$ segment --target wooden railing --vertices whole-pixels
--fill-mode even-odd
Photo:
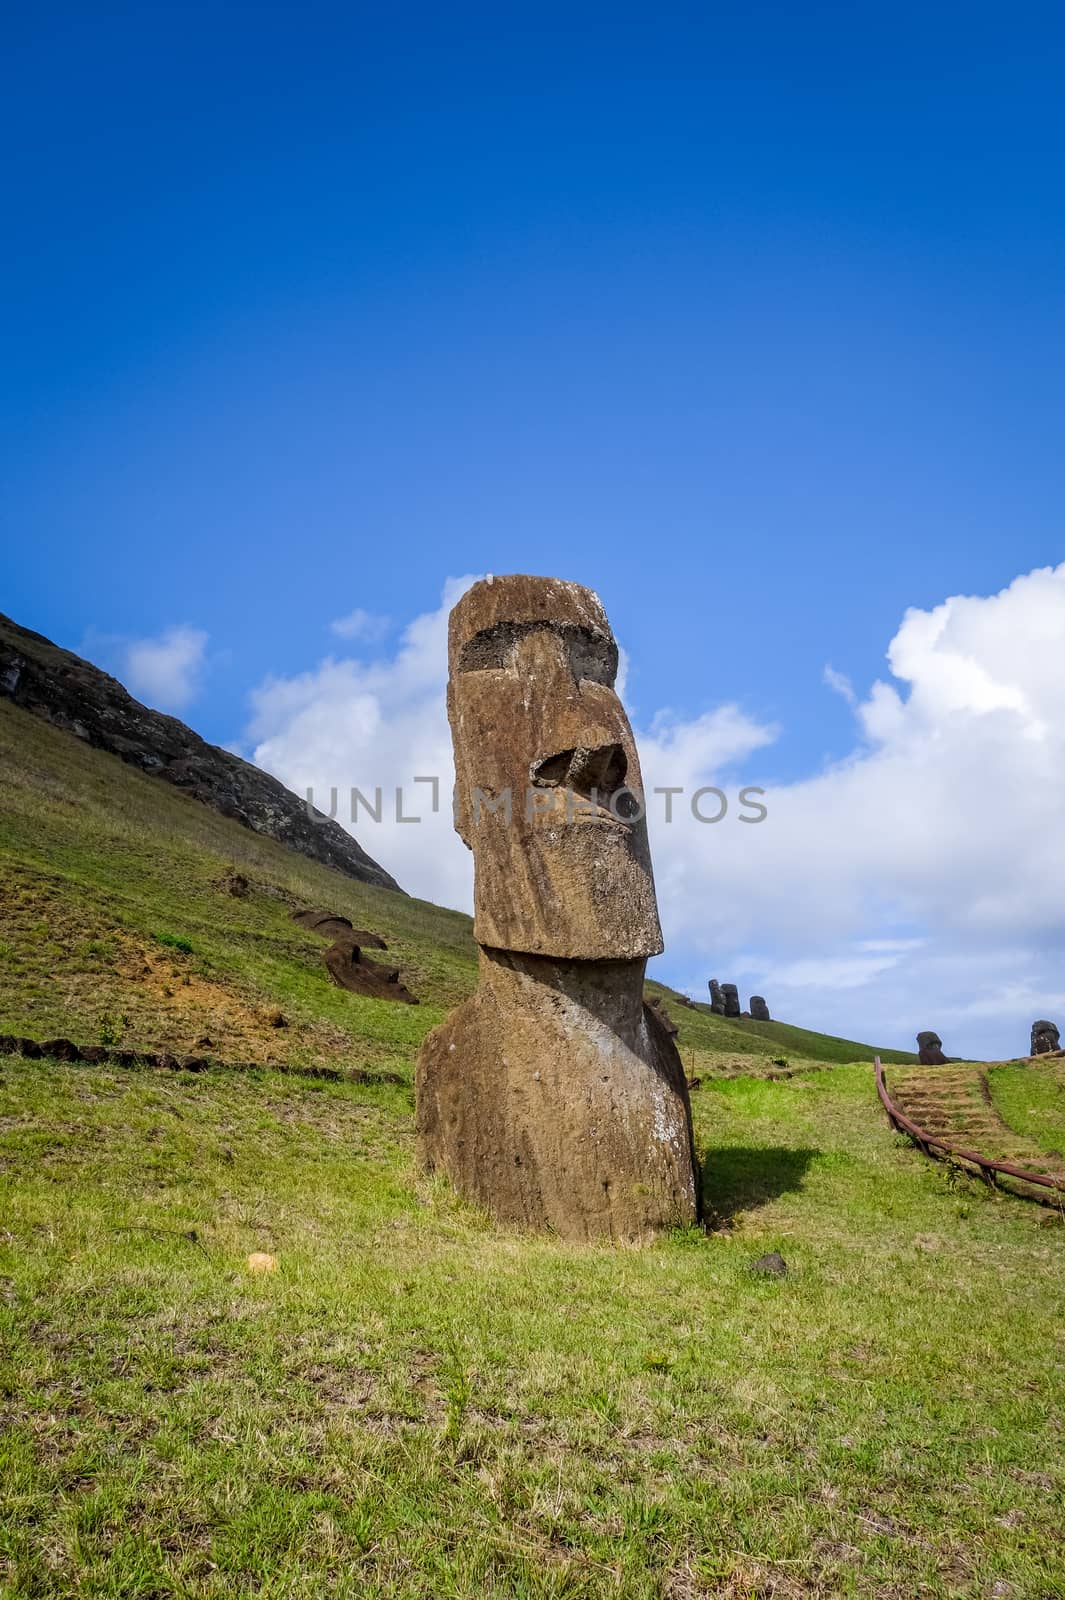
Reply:
[[[932,1155],[934,1151],[941,1151],[954,1160],[963,1161],[978,1168],[988,1183],[995,1184],[997,1174],[1002,1174],[1031,1185],[1059,1192],[1065,1192],[1065,1179],[1025,1169],[1008,1162],[994,1160],[979,1153],[957,1146],[939,1136],[922,1129],[910,1119],[895,1104],[888,1091],[880,1058],[878,1054],[874,1059],[876,1085],[880,1100],[892,1125],[912,1138],[926,1154]]]

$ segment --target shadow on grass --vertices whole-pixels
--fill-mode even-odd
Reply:
[[[810,1163],[822,1153],[814,1149],[769,1146],[753,1148],[728,1146],[707,1151],[702,1166],[703,1217],[712,1223],[727,1221],[739,1213],[764,1205],[784,1193],[801,1188]]]

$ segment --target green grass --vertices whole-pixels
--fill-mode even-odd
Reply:
[[[4,1414],[0,1564],[8,1594],[22,1596],[498,1596],[1047,1596],[1065,1594],[1059,1514],[1064,1478],[1061,1235],[1038,1208],[998,1197],[924,1160],[887,1131],[864,1067],[770,1082],[722,1081],[694,1096],[713,1231],[681,1233],[645,1251],[581,1248],[496,1230],[413,1167],[410,1093],[251,1073],[154,1074],[6,1060],[0,1086],[0,1401]],[[750,1262],[772,1248],[784,1253],[791,1275],[780,1281],[752,1275]],[[275,1276],[251,1277],[245,1258],[260,1249],[277,1256]]]
[[[228,820],[167,785],[0,700],[0,940],[0,1032],[93,1041],[111,1016],[125,1016],[124,1044],[190,1050],[205,1030],[225,1058],[397,1067],[410,1058],[427,1031],[472,990],[477,976],[470,918],[409,897],[354,882]],[[872,1047],[827,1039],[776,1023],[730,1022],[679,1004],[661,985],[648,986],[663,996],[680,1028],[679,1047],[693,1071],[715,1070],[728,1056],[763,1065],[780,1053],[824,1061],[871,1060]],[[326,943],[290,920],[295,906],[323,906],[386,938],[389,958],[422,1004],[413,1007],[347,994],[331,984],[321,959]],[[249,878],[252,892],[243,900],[225,893],[224,880],[234,868]],[[279,1037],[261,1019],[279,1007],[292,1025]],[[882,1051],[888,1060],[913,1058]]]
[[[1065,1595],[1059,1508],[1065,1484],[1062,1219],[926,1160],[888,1130],[872,1088],[869,1047],[775,1024],[725,1021],[669,998],[683,1056],[705,1076],[693,1097],[708,1223],[641,1250],[580,1248],[495,1228],[414,1165],[411,1077],[420,1038],[475,982],[476,958],[468,918],[345,879],[244,829],[0,702],[0,1031],[179,1048],[208,1032],[222,1059],[394,1067],[401,1084],[312,1081],[269,1069],[167,1073],[0,1058],[0,1595],[120,1600],[325,1599],[662,1600],[930,1596],[1036,1600]],[[324,905],[385,936],[419,1007],[362,999],[329,985],[318,939],[290,921],[293,905]],[[726,1073],[761,1070],[773,1055],[834,1066],[773,1082]],[[791,1268],[781,1281],[752,1273],[752,1262],[777,1249]],[[276,1256],[277,1272],[253,1277],[246,1262],[256,1250]],[[232,867],[252,881],[246,900],[220,887]],[[288,1028],[263,1023],[266,1007],[283,1008]]]
[[[1061,1060],[1040,1065],[1028,1062],[1010,1063],[992,1067],[987,1075],[994,1106],[1009,1126],[1032,1140],[1047,1155],[1065,1156],[1065,1077]]]

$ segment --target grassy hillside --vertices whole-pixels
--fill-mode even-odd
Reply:
[[[659,994],[668,1012],[681,1027],[684,1043],[696,1050],[712,1054],[731,1053],[743,1056],[782,1056],[790,1060],[818,1061],[823,1063],[870,1062],[878,1052],[885,1063],[913,1063],[917,1057],[912,1053],[882,1048],[818,1033],[777,1021],[763,1023],[747,1018],[728,1019],[712,1013],[708,1004],[686,1005],[652,982],[648,989]]]
[[[166,1074],[5,1060],[0,1081],[0,1584],[10,1596],[231,1597],[498,1597],[873,1597],[1062,1595],[1060,1506],[1065,1484],[1062,1233],[1039,1208],[993,1195],[904,1146],[878,1116],[866,1067],[777,1081],[716,1081],[693,1096],[713,1231],[678,1235],[642,1252],[580,1247],[493,1230],[412,1164],[410,1092],[253,1073]],[[750,1268],[768,1250],[782,1252],[790,1275],[766,1279]],[[273,1254],[278,1271],[254,1277],[245,1263],[254,1250]]]
[[[135,769],[0,700],[0,1032],[186,1051],[205,1035],[222,1059],[303,1062],[408,1070],[420,1039],[475,984],[476,953],[468,917],[348,879],[248,830]],[[828,1040],[777,1024],[731,1023],[669,1000],[669,992],[656,986],[681,1028],[679,1043],[689,1066],[702,1072],[736,1059],[745,1067],[764,1066],[775,1055],[831,1061],[871,1059],[871,1047]],[[421,1003],[417,1008],[351,995],[333,987],[322,964],[323,940],[290,921],[294,906],[327,906],[387,939],[389,960]],[[249,878],[252,890],[244,900],[228,895],[223,881],[234,867]],[[276,1031],[265,1020],[279,1006],[291,1025]]]
[[[692,1096],[708,1228],[678,1232],[643,1250],[578,1247],[496,1228],[414,1164],[411,1074],[419,1038],[475,981],[469,919],[337,876],[0,703],[0,1031],[182,1049],[209,1035],[218,1057],[262,1065],[191,1073],[0,1058],[0,1593],[30,1600],[77,1596],[116,1600],[568,1600],[792,1600],[841,1597],[1039,1600],[1065,1595],[1059,1512],[1065,1485],[1064,1216],[994,1191],[922,1156],[891,1132],[876,1101],[867,1047],[773,1024],[730,1023],[664,995],[702,1085]],[[290,921],[293,905],[325,905],[384,935],[420,1007],[347,995],[327,982],[319,940]],[[992,1077],[997,1095],[1056,1137],[1060,1081]],[[307,1080],[275,1069],[317,1062],[397,1070],[399,1083]],[[800,1070],[782,1082],[755,1077],[777,1055]],[[247,899],[232,898],[222,880],[235,867],[252,881]],[[786,1258],[784,1278],[754,1270],[770,1250]],[[253,1254],[269,1254],[276,1270],[253,1273]]]

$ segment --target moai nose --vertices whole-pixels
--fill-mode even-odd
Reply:
[[[531,776],[534,784],[541,787],[564,787],[586,796],[594,789],[604,796],[612,794],[624,785],[627,768],[627,759],[623,746],[613,741],[605,740],[601,742],[590,741],[543,757],[532,763]]]

